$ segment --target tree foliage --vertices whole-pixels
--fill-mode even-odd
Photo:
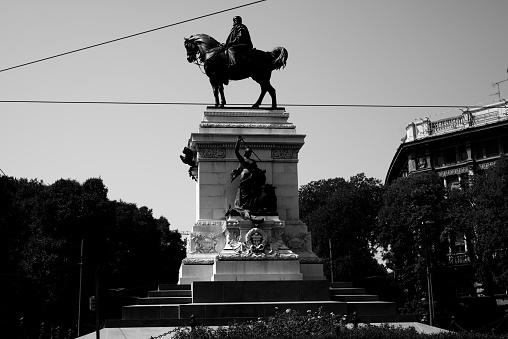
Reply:
[[[363,173],[352,177],[347,181],[342,178],[315,181],[301,187],[299,191],[300,207],[300,219],[307,224],[312,234],[313,251],[322,258],[330,257],[329,246],[329,238],[331,241],[334,272],[334,279],[350,281],[378,274],[380,269],[373,257],[370,242],[372,238],[373,230],[376,225],[376,217],[379,206],[383,188],[379,180],[372,178],[367,178]]]
[[[433,172],[412,175],[399,179],[386,188],[378,218],[379,225],[376,231],[377,243],[389,251],[386,255],[393,265],[397,279],[401,286],[404,294],[399,301],[405,312],[420,314],[427,313],[426,307],[427,287],[426,272],[427,266],[431,270],[445,263],[448,250],[447,243],[441,240],[446,225],[445,221],[446,211],[446,190],[440,177]],[[440,288],[448,286],[447,284],[441,284],[438,280],[447,278],[434,274],[435,295],[440,295]],[[442,294],[446,295],[449,291],[442,290]]]
[[[494,166],[471,178],[470,182],[462,186],[461,190],[456,190],[450,193],[450,219],[449,232],[466,235],[470,259],[475,264],[478,281],[482,283],[486,293],[491,294],[497,289],[508,290],[508,156],[502,156]]]
[[[172,283],[177,281],[178,268],[185,255],[184,243],[179,233],[169,229],[169,223],[164,217],[154,218],[150,209],[119,201],[110,201],[107,197],[108,190],[100,178],[91,178],[81,184],[74,180],[61,179],[48,186],[37,180],[18,179],[4,176],[0,178],[0,262],[3,269],[0,290],[4,298],[0,311],[1,321],[5,326],[15,324],[22,316],[26,322],[39,323],[43,321],[59,324],[76,324],[78,307],[78,297],[80,250],[82,238],[84,243],[83,311],[86,307],[85,299],[94,293],[94,270],[96,266],[100,267],[101,277],[101,290],[105,291],[112,288],[131,288],[167,282]]]

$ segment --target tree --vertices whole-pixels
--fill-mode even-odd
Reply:
[[[176,282],[178,267],[185,254],[184,244],[179,233],[169,229],[169,222],[164,218],[155,219],[150,209],[123,202],[111,201],[107,198],[108,190],[100,178],[91,178],[81,184],[74,180],[61,179],[50,185],[45,185],[42,181],[12,178],[3,176],[0,180],[0,260],[6,279],[0,279],[0,286],[3,297],[0,309],[0,323],[8,332],[22,315],[27,326],[38,326],[42,321],[68,327],[74,327],[77,317],[77,300],[81,238],[85,242],[83,298],[94,293],[94,268],[99,265],[103,277],[101,285],[103,291],[116,287],[129,287],[152,286],[162,282]]]
[[[322,258],[329,257],[329,239],[331,239],[334,274],[334,278],[350,281],[378,274],[382,271],[373,257],[373,250],[371,245],[373,230],[376,224],[376,217],[379,206],[383,188],[379,180],[367,177],[362,173],[350,178],[349,182],[341,178],[315,181],[301,187],[299,193],[301,218],[308,226],[312,233],[313,248],[315,253]],[[328,264],[325,268],[329,270]]]
[[[439,282],[448,278],[435,269],[441,264],[445,263],[448,248],[447,243],[442,237],[445,227],[446,205],[446,190],[440,177],[434,171],[400,178],[388,186],[383,196],[383,202],[379,214],[379,226],[376,230],[377,243],[388,250],[388,255],[394,266],[397,279],[404,293],[399,302],[405,312],[423,315],[427,312],[427,285],[426,272],[427,266],[433,273],[434,299],[442,301],[454,293],[446,288],[450,285]]]
[[[493,287],[488,285],[491,280],[498,285],[505,292],[508,288],[508,156],[502,156],[493,167],[488,169],[483,173],[475,177],[472,186],[472,203],[474,214],[475,251],[478,259],[479,277],[483,281],[488,293],[493,293]]]

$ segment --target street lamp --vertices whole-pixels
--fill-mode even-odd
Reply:
[[[426,266],[427,289],[429,309],[429,325],[433,327],[434,311],[433,291],[432,286],[432,280],[429,262],[429,258],[427,242],[426,225],[426,224],[431,222],[426,222],[422,221],[424,237],[425,256]]]

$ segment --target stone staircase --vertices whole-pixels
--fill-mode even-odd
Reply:
[[[123,306],[121,319],[106,320],[106,327],[156,327],[185,326],[189,324],[191,315],[195,316],[197,323],[205,325],[226,325],[234,321],[246,321],[274,315],[278,311],[283,311],[289,308],[304,314],[309,310],[314,312],[321,308],[325,311],[350,316],[355,313],[358,321],[368,323],[408,322],[415,321],[414,316],[396,314],[396,303],[380,301],[377,295],[366,294],[365,289],[353,287],[349,282],[331,283],[324,281],[305,280],[301,281],[234,281],[212,282],[196,281],[191,285],[168,284],[159,286],[158,290],[149,292],[147,298],[139,298],[136,305]]]

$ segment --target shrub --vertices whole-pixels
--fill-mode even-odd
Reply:
[[[235,339],[239,338],[260,339],[366,339],[417,339],[421,338],[440,339],[493,339],[502,337],[493,335],[483,334],[447,332],[436,334],[425,334],[419,333],[413,328],[405,328],[386,325],[378,326],[363,324],[355,325],[346,321],[347,317],[323,312],[322,309],[313,313],[309,310],[305,316],[291,309],[285,311],[278,312],[272,317],[241,323],[234,323],[226,327],[213,328],[205,326],[197,326],[193,329],[187,328],[181,328],[176,331],[173,338],[178,339]]]

